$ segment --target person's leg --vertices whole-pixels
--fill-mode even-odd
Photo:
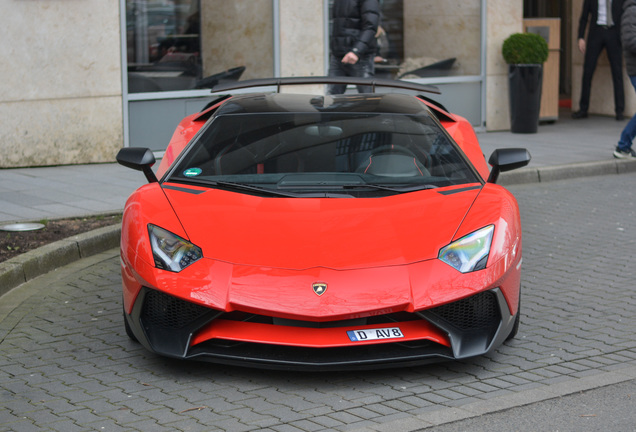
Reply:
[[[579,113],[587,114],[589,107],[590,95],[592,79],[594,74],[598,59],[602,50],[603,46],[601,39],[601,35],[592,26],[590,29],[587,41],[583,69],[583,74],[581,88],[581,94],[579,104]]]
[[[634,157],[632,146],[633,139],[636,137],[636,113],[629,121],[621,133],[619,141],[616,149],[613,155],[618,158],[630,157]],[[636,75],[629,77],[633,87],[636,89]]]
[[[617,119],[622,118],[625,105],[623,80],[622,69],[622,51],[620,43],[619,35],[617,27],[606,31],[606,36],[605,47],[610,65],[613,83],[615,104],[615,111]]]
[[[329,76],[332,77],[342,77],[347,76],[347,74],[343,64],[340,59],[337,59],[334,55],[330,55]],[[328,87],[328,94],[332,95],[345,93],[346,89],[346,84],[329,84]]]

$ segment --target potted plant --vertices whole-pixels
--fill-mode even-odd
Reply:
[[[547,60],[549,52],[547,43],[543,37],[532,33],[516,33],[509,36],[503,43],[502,52],[504,59],[509,66],[509,92],[511,127],[512,133],[536,133],[538,127],[542,85],[543,63]]]

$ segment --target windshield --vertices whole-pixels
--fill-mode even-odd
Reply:
[[[228,189],[254,194],[292,196],[383,196],[429,188],[479,182],[471,167],[437,123],[426,115],[346,112],[312,113],[297,113],[227,114],[216,117],[189,148],[171,172],[168,180]]]

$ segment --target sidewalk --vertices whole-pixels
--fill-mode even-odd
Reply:
[[[0,224],[91,215],[95,214],[121,212],[128,196],[146,181],[142,173],[113,164],[78,165],[36,168],[0,169]],[[477,134],[487,159],[495,148],[512,147],[523,147],[528,149],[533,159],[527,168],[502,175],[500,183],[505,184],[555,180],[569,177],[616,173],[636,170],[636,163],[617,163],[612,154],[620,133],[627,120],[618,122],[612,117],[593,116],[582,120],[572,120],[565,110],[557,122],[540,126],[537,134],[515,134],[508,132],[483,132]]]
[[[76,236],[19,256],[0,265],[0,336],[4,355],[0,371],[0,430],[36,430],[39,426],[59,430],[140,430],[175,429],[208,430],[211,424],[222,430],[286,429],[380,431],[449,430],[556,430],[633,430],[632,396],[636,377],[636,350],[633,275],[615,255],[634,253],[629,240],[636,227],[634,219],[616,225],[614,216],[633,212],[633,192],[625,199],[615,200],[616,184],[634,181],[634,174],[522,187],[514,191],[521,203],[526,202],[528,260],[524,255],[524,286],[529,292],[524,299],[520,335],[496,353],[468,361],[356,374],[295,374],[239,368],[219,368],[155,358],[128,340],[121,322],[121,282],[119,274],[119,226],[113,226]],[[540,127],[539,134],[520,135],[504,132],[478,134],[487,157],[496,147],[527,147],[535,158],[516,180],[543,181],[548,177],[598,174],[603,169],[636,172],[636,161],[617,161],[612,157],[613,145],[624,123],[601,117],[578,121],[568,119]],[[52,209],[94,212],[118,209],[132,189],[145,183],[143,174],[114,164],[0,171],[0,212],[5,211],[5,194],[31,201],[26,210],[47,199],[37,210],[45,214]],[[537,187],[542,191],[542,206],[532,205]],[[580,211],[590,201],[597,207],[593,212]],[[56,196],[74,199],[53,202]]]

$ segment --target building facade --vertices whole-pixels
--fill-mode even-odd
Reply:
[[[144,146],[162,154],[179,119],[203,108],[213,97],[209,88],[212,82],[278,76],[318,76],[327,74],[329,50],[329,12],[332,0],[83,0],[70,3],[58,0],[2,1],[7,39],[0,49],[4,59],[0,75],[0,168],[110,162],[122,146]],[[431,95],[450,110],[465,117],[479,130],[509,130],[507,67],[501,55],[501,46],[506,36],[523,30],[523,0],[381,0],[383,34],[379,34],[377,77],[401,77],[440,87],[442,95]],[[577,76],[577,62],[573,62],[573,76]]]

